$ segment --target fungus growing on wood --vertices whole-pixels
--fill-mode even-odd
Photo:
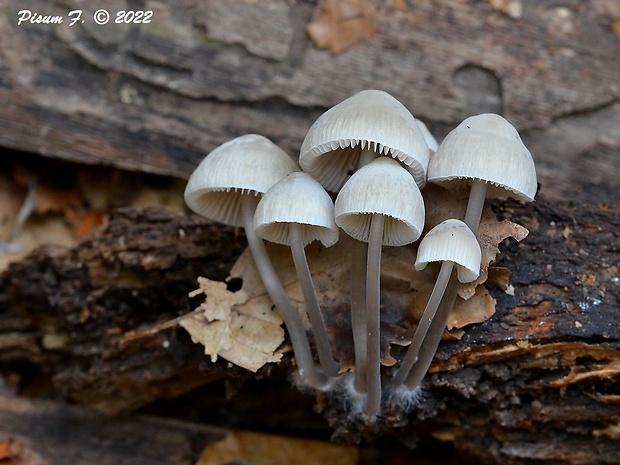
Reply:
[[[464,222],[475,235],[478,229],[486,195],[496,198],[512,197],[525,202],[533,201],[537,185],[535,168],[532,156],[523,143],[516,129],[501,116],[494,114],[483,114],[467,118],[447,135],[429,163],[428,180],[449,189],[454,189],[471,186],[471,190],[464,218]],[[409,387],[415,388],[423,378],[437,349],[444,328],[457,296],[459,283],[455,277],[451,277],[434,318],[430,325],[427,337],[422,343],[419,356],[421,362],[414,364],[405,381]],[[400,382],[402,376],[402,371],[397,375]]]
[[[477,231],[485,197],[496,198],[512,197],[525,202],[533,201],[537,186],[536,172],[532,156],[523,143],[516,129],[501,116],[494,114],[483,114],[467,118],[447,135],[430,162],[428,172],[428,181],[449,189],[462,188],[471,185],[471,191],[464,221],[475,234]]]
[[[366,400],[363,412],[369,416],[374,416],[379,412],[381,399],[380,357],[380,284],[381,246],[400,246],[414,242],[420,237],[424,223],[424,203],[419,189],[413,177],[395,160],[385,157],[380,157],[363,167],[350,178],[338,194],[335,206],[336,223],[348,234],[357,240],[369,243],[366,271],[366,327],[353,327],[354,333],[365,330],[367,335],[366,366]]]
[[[264,195],[257,207],[254,216],[254,227],[257,234],[265,240],[290,246],[299,283],[301,287],[307,312],[314,336],[321,366],[325,374],[330,378],[335,378],[338,373],[338,365],[335,361],[306,257],[304,246],[318,239],[325,247],[330,247],[338,241],[339,232],[334,220],[334,206],[332,200],[322,186],[309,175],[302,172],[294,172],[270,188]]]
[[[261,195],[272,186],[289,174],[297,170],[297,166],[285,152],[267,138],[259,135],[249,134],[229,141],[214,149],[198,166],[191,176],[186,187],[184,197],[189,208],[204,217],[223,223],[244,228],[252,255],[266,290],[280,313],[289,332],[302,380],[315,387],[322,387],[325,382],[325,376],[317,370],[311,352],[307,335],[297,311],[286,294],[271,263],[263,242],[254,231],[254,213]]]
[[[443,330],[443,326],[438,329],[439,334],[429,333],[429,329],[442,299],[455,266],[459,283],[473,282],[479,275],[481,259],[481,250],[475,236],[463,221],[453,219],[449,219],[432,228],[424,237],[419,244],[415,267],[419,271],[423,269],[431,262],[442,262],[441,267],[435,284],[425,309],[414,334],[409,350],[404,358],[398,371],[394,377],[394,388],[398,389],[404,382],[411,391],[417,387],[420,380],[408,377],[410,371],[413,366],[417,365],[416,373],[426,373],[434,353],[428,358],[419,358],[419,352],[423,342],[428,345],[432,345],[429,341],[440,340]]]

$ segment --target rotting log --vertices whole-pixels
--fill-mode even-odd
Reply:
[[[351,422],[338,399],[319,396],[317,405],[332,426],[336,440],[351,442],[389,435],[410,443],[440,439],[489,463],[620,464],[618,425],[620,421],[620,335],[619,219],[617,209],[568,202],[557,206],[542,199],[529,206],[510,202],[492,204],[497,214],[526,226],[532,233],[523,243],[507,243],[495,266],[508,268],[514,296],[496,287],[490,289],[497,302],[496,314],[486,322],[466,328],[461,340],[444,340],[424,384],[423,402],[408,414],[397,408],[384,410],[380,423],[372,426]],[[26,361],[51,374],[56,391],[80,403],[110,414],[130,411],[161,398],[174,398],[193,388],[220,380],[232,382],[256,377],[220,360],[212,365],[181,329],[147,330],[191,310],[196,304],[186,294],[196,286],[196,275],[222,281],[246,242],[234,230],[158,209],[137,210],[128,208],[114,211],[107,228],[70,250],[42,248],[20,262],[13,264],[0,278],[2,364]],[[289,352],[279,365],[285,372],[294,373]],[[269,365],[257,372],[263,383],[269,383]],[[146,331],[146,337],[132,337],[132,331]]]
[[[29,399],[0,395],[0,437],[1,447],[0,462],[4,464],[79,465],[113,465],[131,463],[137,465],[193,465],[205,445],[225,437],[225,430],[193,423],[167,420],[160,418],[141,416],[118,418],[105,417],[90,410],[57,402],[53,402],[40,399]]]

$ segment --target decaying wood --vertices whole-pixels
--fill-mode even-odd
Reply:
[[[195,276],[204,275],[221,281],[246,243],[230,229],[218,227],[196,218],[181,218],[164,210],[122,210],[115,215],[105,233],[83,243],[73,251],[41,248],[28,259],[13,265],[2,277],[0,298],[6,311],[1,323],[3,347],[0,357],[3,361],[21,358],[52,367],[56,382],[63,392],[79,401],[109,413],[131,410],[157,398],[175,396],[192,388],[225,377],[225,365],[205,372],[198,368],[204,357],[190,345],[187,337],[177,338],[173,332],[142,340],[137,349],[131,342],[119,349],[121,338],[129,331],[172,319],[193,309],[187,294],[196,287]]]
[[[124,7],[154,11],[152,23],[138,25],[94,24],[93,12],[102,6],[83,1],[3,0],[0,7],[0,146],[87,163],[101,163],[186,178],[206,152],[230,138],[247,133],[263,133],[295,155],[310,125],[322,111],[364,88],[380,88],[394,94],[440,137],[469,115],[484,112],[500,112],[520,129],[536,160],[547,196],[573,196],[575,191],[586,192],[591,199],[603,197],[620,182],[617,170],[605,169],[614,165],[620,142],[617,128],[620,124],[618,77],[620,73],[619,7],[616,0],[574,1],[563,4],[525,0],[455,2],[450,0],[405,2],[351,1],[346,4],[368,4],[374,11],[374,35],[337,55],[316,48],[305,31],[307,25],[320,19],[328,2],[291,2],[287,0],[223,0],[167,2],[123,2],[109,11],[113,14]],[[63,25],[17,24],[17,11],[26,8],[41,14],[65,16]],[[70,27],[67,13],[82,8],[84,22]]]
[[[193,465],[205,444],[224,438],[225,430],[187,422],[173,421],[153,417],[137,416],[121,418],[107,418],[85,409],[60,403],[41,400],[31,400],[0,395],[0,442],[8,446],[9,452],[0,458],[2,464],[55,465],[67,464],[78,465],[114,465],[123,464],[146,465]]]
[[[490,320],[466,329],[463,339],[444,341],[424,385],[423,402],[407,414],[401,407],[387,408],[378,425],[352,424],[338,397],[319,396],[318,405],[335,431],[334,438],[348,442],[388,435],[400,437],[408,442],[429,437],[453,443],[457,448],[492,463],[522,463],[529,460],[540,463],[593,464],[620,463],[617,426],[620,421],[618,382],[620,375],[620,281],[618,273],[618,211],[578,204],[553,205],[542,200],[526,206],[511,203],[495,204],[497,213],[525,225],[532,233],[523,243],[510,243],[495,266],[508,268],[515,293],[510,295],[497,288],[490,289],[498,302],[496,314]],[[51,373],[57,390],[79,402],[108,413],[126,412],[159,398],[175,397],[193,388],[223,379],[231,381],[252,378],[249,373],[220,361],[212,365],[181,329],[165,329],[143,338],[131,338],[132,331],[141,331],[191,310],[194,303],[187,296],[199,274],[221,281],[246,242],[230,229],[157,209],[137,210],[117,209],[106,229],[71,250],[42,248],[26,259],[13,265],[1,276],[0,299],[6,312],[0,322],[3,364],[26,360]],[[294,373],[289,352],[281,364],[289,373]],[[271,368],[266,367],[257,374],[263,378]]]

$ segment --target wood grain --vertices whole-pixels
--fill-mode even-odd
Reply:
[[[614,0],[573,1],[565,6],[529,0],[512,0],[521,10],[493,9],[493,2],[415,1],[402,10],[374,0],[376,33],[370,42],[362,42],[336,56],[315,47],[306,34],[304,26],[321,15],[321,2],[221,0],[179,2],[173,7],[164,1],[122,2],[128,8],[153,10],[152,24],[97,26],[91,18],[95,6],[83,1],[4,0],[0,5],[0,144],[5,147],[87,163],[109,164],[132,170],[187,177],[204,154],[228,139],[246,133],[263,133],[295,156],[308,127],[321,112],[361,89],[379,87],[398,97],[440,137],[468,115],[487,111],[500,112],[521,130],[538,163],[542,182],[550,197],[573,196],[575,191],[598,200],[608,199],[607,191],[620,182],[618,172],[604,168],[617,159],[619,111],[620,41],[613,27],[620,14]],[[48,14],[65,15],[73,9],[82,8],[85,22],[76,26],[28,24],[17,25],[17,12],[24,8]],[[590,176],[585,180],[581,174],[585,165]]]

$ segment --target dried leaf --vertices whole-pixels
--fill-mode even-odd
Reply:
[[[25,189],[17,185],[7,176],[0,172],[0,228],[1,237],[6,237],[10,228],[12,225],[12,219],[16,216],[20,209],[25,197]]]
[[[64,212],[70,209],[75,208],[81,205],[82,201],[80,193],[77,189],[70,189],[60,188],[42,180],[37,183],[36,190],[36,212],[43,214],[53,212]]]
[[[322,10],[319,20],[307,25],[307,32],[318,48],[329,48],[333,54],[338,54],[363,40],[369,40],[375,32],[374,19],[375,12],[368,0],[326,0],[322,5]]]
[[[49,462],[41,457],[38,453],[33,450],[28,446],[17,440],[10,438],[0,443],[0,464],[15,465],[49,465]]]
[[[479,286],[475,291],[474,295],[469,300],[459,299],[453,309],[447,324],[447,329],[460,328],[470,324],[480,323],[485,321],[491,317],[495,312],[495,307],[496,301],[483,286]]]
[[[302,463],[306,465],[354,465],[358,463],[359,453],[357,447],[338,445],[327,442],[244,431],[232,430],[226,434],[225,438],[206,447],[203,451],[196,465],[223,465],[233,463],[251,463],[257,465],[289,465],[293,463]]]
[[[496,286],[505,291],[509,289],[510,284],[509,280],[510,276],[510,270],[504,267],[488,267],[488,273],[487,282],[492,285]]]
[[[80,209],[78,210],[70,210],[65,213],[71,224],[71,229],[73,234],[76,238],[81,239],[88,237],[93,231],[95,229],[105,224],[105,217],[102,211],[94,210],[89,210],[87,211]]]
[[[474,294],[476,286],[483,283],[487,280],[489,264],[494,261],[499,251],[498,245],[503,241],[510,237],[518,241],[523,240],[530,232],[524,227],[507,220],[497,221],[494,213],[488,207],[483,211],[483,215],[477,236],[482,252],[482,258],[481,269],[479,278],[471,283],[462,286],[460,293],[461,297],[468,299]]]
[[[408,8],[406,0],[387,0],[387,4],[392,8],[397,11],[407,11]]]
[[[515,19],[522,17],[523,7],[522,0],[487,0],[492,8],[502,12]]]
[[[276,351],[284,339],[284,332],[281,326],[282,321],[278,313],[271,308],[270,302],[266,299],[256,299],[247,306],[248,296],[244,291],[230,292],[225,283],[198,278],[200,288],[192,293],[191,296],[202,293],[206,294],[206,301],[198,307],[203,312],[195,312],[189,317],[181,320],[180,325],[188,331],[195,342],[202,344],[205,348],[205,353],[211,356],[211,361],[215,362],[219,356],[239,366],[255,372],[265,364],[280,361],[282,354]]]

